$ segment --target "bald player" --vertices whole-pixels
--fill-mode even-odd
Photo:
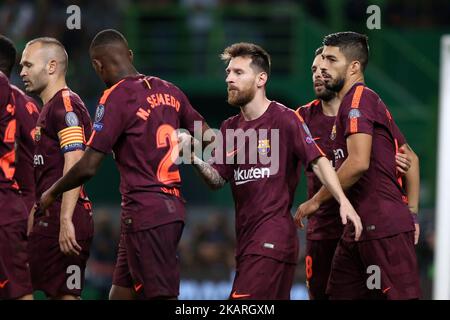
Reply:
[[[90,48],[92,64],[96,72],[108,88],[100,99],[95,116],[94,130],[89,140],[87,150],[79,162],[61,179],[52,186],[42,197],[40,203],[43,208],[49,206],[59,194],[80,185],[93,176],[106,154],[113,152],[121,177],[120,189],[122,196],[121,229],[122,231],[110,295],[110,299],[176,299],[179,293],[180,269],[176,250],[184,227],[185,205],[180,193],[181,179],[177,165],[172,162],[171,153],[178,150],[178,143],[175,131],[181,127],[194,133],[194,121],[199,121],[206,131],[206,125],[200,114],[192,107],[184,93],[171,83],[158,78],[139,74],[133,64],[133,56],[126,40],[118,31],[109,29],[99,32],[92,41]]]
[[[36,199],[79,160],[83,156],[87,136],[91,134],[91,124],[88,112],[79,96],[67,87],[65,77],[68,65],[68,56],[62,44],[54,38],[37,38],[27,43],[20,62],[22,69],[20,74],[24,83],[26,91],[37,94],[41,98],[43,105],[35,131],[35,149],[34,158],[36,189]],[[30,214],[29,223],[29,254],[31,275],[34,290],[43,290],[48,298],[70,300],[79,298],[84,284],[84,274],[93,232],[91,204],[82,187],[76,187],[58,197],[53,204],[44,211],[38,207],[35,212]]]
[[[0,156],[0,274],[0,300],[9,299],[32,299],[32,288],[26,248],[27,244],[26,230],[28,212],[20,193],[16,177],[16,168],[17,157],[15,147],[17,140],[17,132],[20,132],[21,123],[19,123],[19,110],[26,107],[21,102],[23,101],[18,89],[11,85],[8,78],[15,63],[16,51],[13,43],[6,37],[0,35]]]

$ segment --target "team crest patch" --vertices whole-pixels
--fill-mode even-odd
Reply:
[[[74,112],[70,111],[71,112],[67,112],[65,116],[65,121],[67,125],[67,126],[71,127],[73,126],[77,126],[79,125],[79,121],[78,118]]]
[[[100,104],[101,105],[98,105],[95,113],[95,117],[94,122],[100,122],[103,118],[105,110],[104,105]]]
[[[34,138],[35,142],[38,142],[40,140],[41,136],[41,127],[36,127],[34,133]]]
[[[270,151],[270,140],[258,140],[258,153],[265,155],[266,154]]]
[[[332,128],[331,135],[330,133],[330,138],[331,140],[335,140],[336,136],[336,125],[334,124]]]
[[[361,112],[358,109],[354,108],[349,112],[348,116],[350,120],[351,119],[358,118],[361,116]]]

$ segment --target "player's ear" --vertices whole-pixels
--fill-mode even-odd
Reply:
[[[361,70],[361,63],[358,61],[352,61],[350,65],[350,71],[351,75],[353,75],[359,73]]]
[[[266,85],[268,78],[268,76],[266,72],[262,72],[258,74],[257,79],[257,86],[258,88],[263,87]]]
[[[52,75],[53,74],[55,73],[57,68],[57,64],[56,60],[50,60],[47,64],[47,68],[48,74]]]
[[[99,60],[95,59],[92,59],[92,65],[97,74],[100,74],[102,69],[102,64]]]
[[[134,55],[132,50],[130,49],[128,52],[129,57],[131,62],[133,62]]]

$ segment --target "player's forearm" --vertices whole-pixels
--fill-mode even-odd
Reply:
[[[367,169],[366,166],[355,161],[349,156],[343,163],[337,172],[337,176],[341,187],[344,192],[354,185],[361,177]],[[322,186],[320,190],[313,197],[321,204],[331,199],[333,196],[330,192],[326,187]]]
[[[413,151],[410,157],[411,157],[411,166],[405,175],[405,186],[407,194],[408,200],[408,205],[410,210],[414,213],[418,213],[419,209],[420,187],[420,170],[419,159]]]
[[[63,192],[62,200],[60,216],[60,221],[67,220],[72,221],[73,212],[75,208],[78,198],[79,198],[80,186],[78,186],[73,189],[65,190],[64,194]],[[65,157],[63,172],[64,177],[76,163],[81,159],[82,155],[81,151],[76,151],[69,157]]]
[[[55,183],[51,188],[51,193],[55,198],[64,193],[68,191],[81,186],[82,185],[95,175],[97,169],[90,166],[85,153],[81,159],[68,170],[66,174]]]
[[[71,221],[72,219],[73,214],[77,201],[78,200],[81,187],[76,188],[66,192],[64,192],[62,199],[61,209],[60,214],[60,221],[62,222],[68,220],[66,221]]]
[[[328,160],[324,157],[319,157],[312,165],[312,167],[314,172],[328,192],[328,195],[331,199],[331,196],[335,198],[339,203],[344,199],[345,195],[340,184],[338,177],[335,171]]]
[[[220,175],[217,170],[207,163],[197,157],[194,156],[192,163],[197,172],[198,172],[205,182],[210,188],[215,190],[219,189],[225,185],[226,181]]]

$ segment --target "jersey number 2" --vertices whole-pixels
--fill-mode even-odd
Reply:
[[[179,170],[169,171],[169,170],[173,163],[171,155],[174,154],[178,154],[178,143],[174,128],[168,124],[164,124],[158,127],[156,136],[157,148],[163,148],[169,146],[169,149],[163,158],[160,162],[158,166],[157,173],[157,178],[161,183],[166,184],[176,183],[181,181]]]

